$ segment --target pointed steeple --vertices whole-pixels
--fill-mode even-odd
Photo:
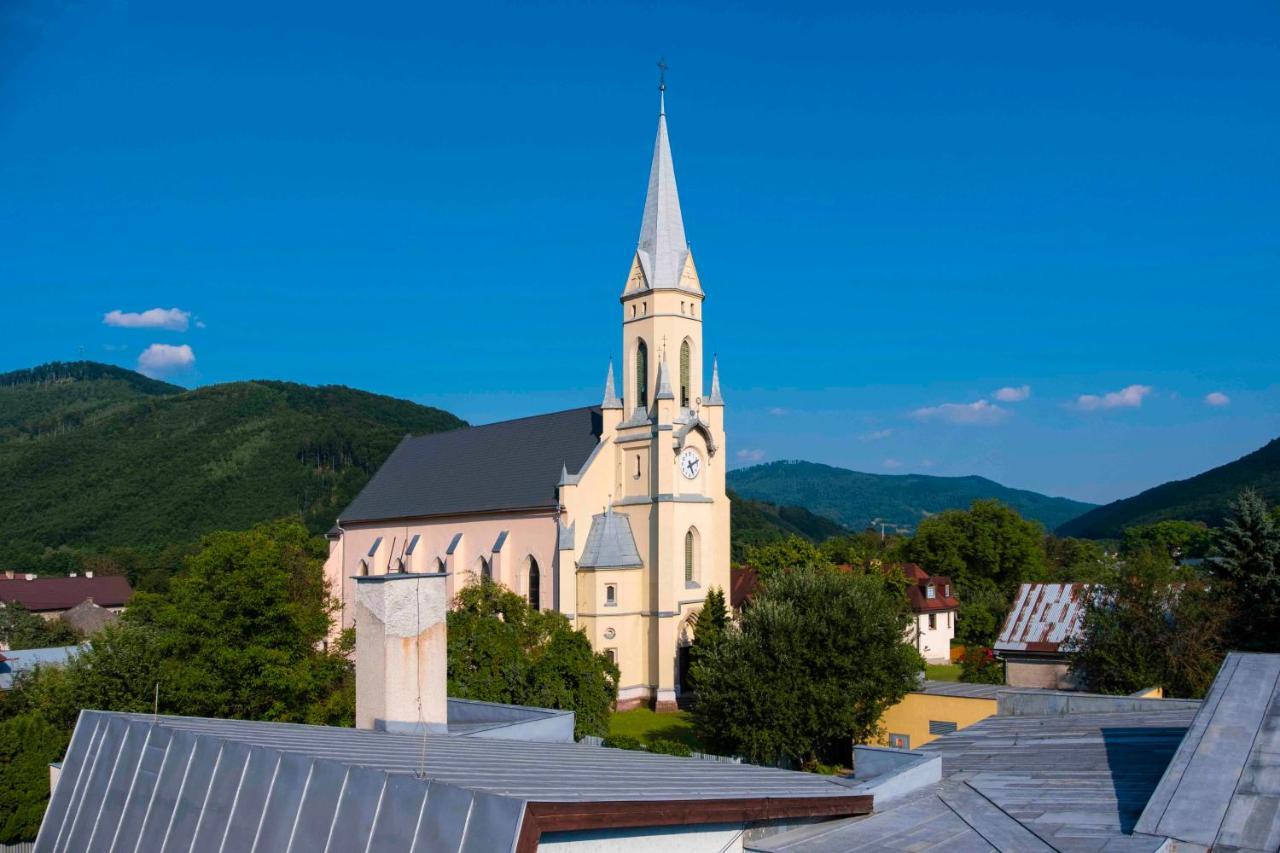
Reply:
[[[678,195],[665,114],[665,83],[660,88],[660,107],[657,132],[637,252],[637,256],[648,288],[672,288],[680,286],[689,253]]]
[[[666,358],[664,350],[659,366],[657,390],[654,400],[675,399],[670,382]]]
[[[616,394],[613,375],[613,366],[612,361],[610,359],[601,408],[607,410],[622,409],[622,402]]]
[[[705,405],[714,406],[723,406],[724,402],[721,395],[718,373],[718,359],[713,355],[713,372],[710,393],[708,397],[703,401]]]

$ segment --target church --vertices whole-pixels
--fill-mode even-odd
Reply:
[[[621,396],[610,362],[599,404],[442,433],[405,438],[331,529],[326,577],[341,606],[341,628],[352,627],[356,576],[394,572],[444,573],[449,597],[479,577],[489,577],[524,596],[535,608],[559,610],[621,669],[618,709],[648,705],[659,711],[676,709],[692,634],[690,621],[711,587],[728,588],[730,508],[725,492],[726,454],[724,407],[714,360],[709,390],[704,390],[703,289],[685,234],[665,116],[664,94],[661,90],[658,125],[639,239],[620,298]]]

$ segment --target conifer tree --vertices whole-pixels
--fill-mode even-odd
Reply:
[[[1252,489],[1245,489],[1230,503],[1228,516],[1219,536],[1218,546],[1222,554],[1221,572],[1235,587],[1238,606],[1235,644],[1246,648],[1273,649],[1277,646],[1276,630],[1280,625],[1280,525],[1270,513],[1261,495]]]

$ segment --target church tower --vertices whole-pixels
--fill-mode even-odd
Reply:
[[[674,710],[687,662],[687,650],[692,634],[689,621],[712,586],[727,589],[729,581],[729,506],[725,491],[725,437],[717,367],[713,364],[710,392],[704,389],[703,290],[685,234],[665,114],[665,86],[661,86],[658,125],[638,243],[620,299],[622,312],[622,398],[613,397],[611,372],[604,408],[605,430],[613,430],[617,475],[612,510],[627,515],[643,558],[645,578],[640,630],[646,652],[639,676],[656,710]],[[623,687],[633,684],[624,664]]]

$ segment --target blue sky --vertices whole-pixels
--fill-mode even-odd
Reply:
[[[706,346],[720,355],[733,464],[797,457],[881,473],[984,474],[1009,485],[1105,501],[1236,458],[1280,433],[1280,62],[1280,9],[1273,3],[784,4],[487,4],[67,2],[13,0],[0,6],[0,371],[78,356],[151,369],[187,386],[251,378],[340,383],[445,407],[476,423],[596,400],[606,361],[620,349],[616,304],[634,250],[655,126],[655,59],[669,61],[668,113],[686,224],[706,290]],[[181,312],[105,321],[158,308]]]

